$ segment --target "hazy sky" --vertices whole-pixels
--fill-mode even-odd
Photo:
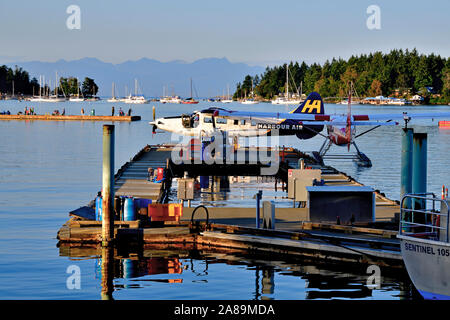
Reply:
[[[107,62],[117,63],[146,57],[162,61],[183,60],[190,62],[205,57],[225,57],[232,61],[264,66],[292,60],[321,63],[334,57],[346,58],[353,54],[367,53],[379,50],[386,52],[393,48],[416,48],[422,53],[434,52],[446,57],[450,56],[450,0],[424,1],[390,1],[370,0],[315,1],[216,0],[169,0],[165,1],[133,0],[126,1],[108,0],[51,0],[44,1],[0,0],[0,64],[10,62],[29,60],[54,61],[61,59],[71,60],[87,57],[95,57]],[[65,24],[69,14],[65,11],[69,5],[79,5],[81,12],[81,29],[69,30]],[[378,5],[381,11],[381,30],[369,30],[366,23],[370,15],[366,11],[369,5]]]

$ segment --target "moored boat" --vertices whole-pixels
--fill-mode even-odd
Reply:
[[[179,96],[174,96],[170,97],[164,97],[160,99],[160,103],[181,103],[182,100],[181,99]]]
[[[401,208],[401,218],[398,237],[400,240],[402,256],[408,273],[411,280],[418,291],[425,299],[440,300],[450,300],[450,260],[449,225],[449,199],[441,199],[434,197],[428,197],[421,195],[407,195],[402,199]],[[432,209],[405,209],[405,201],[409,201],[415,205],[416,201],[426,202],[430,205],[429,201],[432,202]],[[440,203],[440,212],[435,209]],[[422,208],[427,206],[421,205]]]
[[[190,97],[180,101],[182,102],[180,103],[185,104],[198,104],[199,102],[193,98],[192,89],[192,77],[190,80]]]

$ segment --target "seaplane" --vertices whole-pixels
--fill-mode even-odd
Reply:
[[[226,132],[229,137],[252,137],[264,135],[293,135],[302,140],[309,139],[319,135],[323,136],[325,140],[318,152],[313,152],[313,156],[319,161],[323,163],[323,159],[332,145],[347,147],[348,153],[352,144],[356,150],[356,155],[352,159],[357,161],[358,165],[368,167],[372,166],[370,159],[360,151],[355,142],[357,138],[382,126],[398,125],[400,121],[404,121],[405,127],[412,118],[450,118],[450,112],[410,114],[406,112],[393,114],[352,114],[351,107],[351,88],[349,92],[347,114],[326,114],[323,101],[319,93],[313,92],[297,107],[290,112],[266,112],[229,110],[216,107],[212,107],[199,111],[194,111],[193,113],[155,119],[155,112],[153,116],[153,121],[149,123],[153,128],[153,134],[158,129],[183,135],[200,137],[205,136],[211,136],[218,132]],[[372,126],[364,132],[357,134],[356,129],[360,126]],[[321,133],[326,126],[327,134]]]

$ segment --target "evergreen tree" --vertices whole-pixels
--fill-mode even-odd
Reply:
[[[289,68],[289,91],[293,92],[303,81],[303,92],[307,94],[314,90],[318,92],[324,97],[346,97],[348,93],[348,82],[352,80],[359,96],[391,95],[397,91],[402,95],[409,93],[413,94],[422,91],[425,86],[432,86],[437,93],[441,93],[446,97],[450,96],[449,87],[449,60],[434,54],[420,56],[415,48],[411,50],[394,49],[388,53],[376,52],[357,56],[353,54],[347,61],[341,58],[334,58],[330,61],[328,60],[322,65],[315,63],[309,65],[304,62],[292,62],[280,66],[268,67],[262,75],[254,76],[254,90],[261,98],[270,99],[279,94],[284,94],[286,83],[286,68]],[[252,77],[248,74],[241,85],[239,83],[234,97],[244,96],[244,92],[250,93]]]

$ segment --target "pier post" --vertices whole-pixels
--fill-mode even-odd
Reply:
[[[400,196],[402,199],[405,194],[412,194],[412,187],[413,165],[413,128],[404,128],[402,134],[402,139],[401,162],[401,175]],[[404,208],[411,208],[410,198],[405,200],[404,204]]]
[[[114,142],[114,125],[103,125],[103,159],[102,182],[102,194],[103,198],[102,207],[102,246],[108,246],[112,241],[114,237]]]
[[[427,133],[413,133],[413,164],[412,187],[412,192],[415,194],[425,194],[427,191]],[[414,209],[425,209],[425,200],[417,200],[417,198],[414,202]]]

